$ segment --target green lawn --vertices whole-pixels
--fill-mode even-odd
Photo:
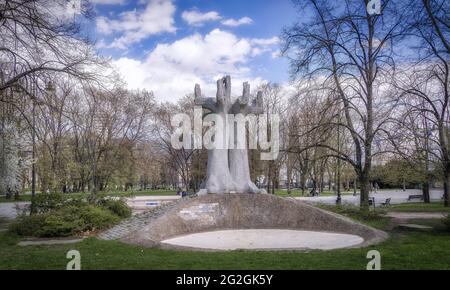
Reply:
[[[434,226],[435,230],[428,232],[419,232],[399,231],[395,228],[388,231],[391,237],[382,244],[360,249],[345,249],[329,251],[312,251],[308,252],[284,251],[250,251],[206,252],[184,251],[154,249],[128,245],[115,241],[102,241],[95,238],[89,238],[79,243],[69,245],[35,246],[20,247],[16,245],[20,238],[7,233],[0,234],[0,269],[64,269],[67,262],[66,253],[73,249],[80,251],[81,255],[81,265],[83,269],[256,269],[365,269],[367,262],[366,255],[369,250],[375,249],[381,252],[382,269],[450,269],[450,233],[444,232],[444,228],[441,220],[422,220],[418,223]],[[363,222],[382,229],[388,229],[390,218],[381,217],[377,219],[362,220]]]
[[[446,232],[441,220],[412,220],[413,223],[433,226],[434,230],[427,232],[420,232],[400,231],[395,228],[388,230],[390,238],[382,244],[360,249],[345,249],[329,251],[312,251],[308,252],[284,251],[242,251],[220,252],[200,252],[154,249],[128,245],[115,241],[102,241],[95,238],[89,238],[79,243],[69,245],[35,246],[21,247],[17,245],[20,238],[7,233],[0,233],[0,269],[64,269],[67,262],[66,253],[73,249],[80,251],[81,255],[81,264],[83,269],[365,269],[367,262],[366,255],[369,250],[375,249],[381,252],[382,269],[450,269],[450,233]],[[350,207],[343,207],[323,206],[327,209],[352,217],[372,226],[385,230],[390,229],[391,220],[374,212],[367,218],[361,216]],[[386,210],[390,211],[450,211],[440,203],[407,203],[409,204],[394,205]],[[136,195],[173,195],[174,191],[148,191],[132,193]],[[126,193],[117,192],[112,194],[119,196],[128,196],[130,192]]]
[[[431,232],[429,233],[392,233],[390,239],[382,244],[368,248],[327,251],[297,252],[293,251],[283,252],[264,252],[242,251],[220,252],[200,252],[151,249],[127,245],[114,241],[101,241],[91,237],[77,244],[53,246],[35,246],[21,247],[16,245],[18,238],[6,234],[0,235],[0,269],[64,269],[68,261],[65,257],[69,250],[75,249],[81,252],[81,265],[83,269],[250,269],[365,269],[367,262],[366,255],[368,250],[375,249],[381,252],[382,269],[450,269],[450,234]]]
[[[407,203],[392,205],[386,209],[389,211],[402,212],[450,212],[450,207],[444,207],[443,202],[439,202],[425,203],[421,202],[419,203]]]

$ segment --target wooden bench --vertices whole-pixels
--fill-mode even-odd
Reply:
[[[391,198],[387,198],[384,203],[383,201],[381,204],[381,206],[385,207],[390,206]]]
[[[423,200],[423,195],[409,195],[407,200],[409,201],[413,199],[418,199]]]

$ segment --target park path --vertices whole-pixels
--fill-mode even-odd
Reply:
[[[151,221],[161,216],[168,210],[176,205],[180,200],[174,200],[173,202],[167,203],[163,203],[159,206],[144,212],[138,213],[127,219],[122,221],[117,225],[105,231],[101,232],[98,236],[99,239],[104,240],[116,240],[121,238],[133,232],[142,228],[146,225]]]
[[[445,218],[448,214],[445,212],[397,212],[393,211],[386,214],[386,216],[397,219],[401,220],[418,219],[440,219]]]
[[[29,202],[3,202],[1,203],[0,204],[0,219],[13,220],[17,217],[17,208],[18,208],[22,209],[26,207],[31,203]]]
[[[419,202],[422,200],[416,200],[408,201],[409,195],[420,195],[422,194],[421,190],[413,189],[409,189],[405,191],[398,189],[391,190],[381,190],[376,193],[372,191],[369,196],[374,198],[376,206],[380,206],[381,202],[384,202],[386,199],[391,198],[391,204],[398,204],[412,202]],[[334,205],[336,201],[336,196],[322,196],[308,197],[294,197],[295,199],[307,202],[314,203],[320,203]],[[342,203],[344,204],[359,205],[360,197],[359,195],[355,196],[351,195],[342,195]],[[430,192],[430,197],[431,201],[442,201],[443,191],[442,189],[431,189]]]

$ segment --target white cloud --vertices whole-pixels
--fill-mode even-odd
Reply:
[[[92,3],[100,5],[119,5],[126,4],[124,3],[128,0],[91,0]]]
[[[215,21],[221,19],[221,16],[215,11],[211,11],[206,13],[202,13],[197,10],[193,9],[195,10],[185,11],[182,14],[182,19],[190,25],[196,26],[200,26],[209,21]]]
[[[237,20],[233,19],[227,19],[221,22],[223,25],[227,26],[236,27],[238,26],[252,24],[253,22],[253,20],[251,18],[247,17],[243,17]]]
[[[265,49],[260,45],[255,43],[255,39],[239,38],[231,33],[219,29],[215,29],[203,36],[197,33],[168,44],[158,44],[154,50],[142,61],[124,57],[115,61],[116,66],[131,88],[144,88],[154,91],[156,97],[160,100],[168,100],[173,101],[187,94],[193,93],[195,83],[199,83],[202,87],[202,91],[208,96],[215,96],[215,81],[225,75],[231,75],[233,83],[233,95],[242,94],[242,82],[249,81],[254,88],[264,80],[252,74],[248,62],[253,57],[255,48]]]
[[[118,19],[110,19],[106,17],[98,17],[96,22],[98,33],[107,34],[117,33],[121,35],[120,37],[114,39],[112,43],[106,46],[110,48],[126,49],[129,45],[136,43],[150,36],[164,32],[174,32],[177,30],[174,26],[174,18],[173,18],[176,8],[171,1],[163,0],[150,0],[144,10],[139,11],[135,10],[120,13]]]
[[[269,45],[274,45],[278,44],[280,40],[277,36],[270,38],[258,38],[252,39],[252,43],[258,45],[266,46]]]
[[[276,50],[271,53],[272,58],[280,58],[282,56],[282,52],[280,50]]]

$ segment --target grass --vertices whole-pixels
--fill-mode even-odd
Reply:
[[[433,231],[423,232],[388,230],[390,238],[381,244],[360,249],[346,249],[327,251],[312,251],[308,252],[290,251],[241,251],[219,252],[202,252],[167,250],[141,247],[124,244],[117,241],[102,241],[95,238],[89,238],[79,243],[67,245],[39,246],[31,246],[23,247],[16,245],[21,238],[8,233],[0,233],[0,269],[65,269],[67,261],[66,254],[72,248],[81,252],[81,269],[236,269],[365,269],[368,261],[366,257],[367,252],[372,249],[380,251],[382,259],[382,269],[450,269],[450,233],[444,231],[442,220],[410,220],[411,223],[427,225],[434,227]],[[361,215],[352,208],[320,205],[320,207],[345,215],[377,228],[387,230],[391,222],[390,218],[380,216],[381,212],[372,212],[369,216]],[[407,203],[409,204],[394,205],[386,210],[391,211],[426,211],[433,212],[450,210],[443,207],[442,203]],[[174,191],[148,191],[133,193],[135,195],[173,195]],[[130,193],[117,192],[112,194],[118,196],[125,196]]]
[[[366,255],[369,250],[374,249],[380,251],[382,259],[382,269],[450,269],[450,234],[432,232],[428,233],[412,233],[407,234],[393,233],[390,239],[379,245],[361,249],[346,249],[330,251],[316,251],[306,252],[284,251],[277,252],[271,251],[198,252],[155,249],[128,245],[115,241],[100,241],[93,237],[76,244],[47,246],[33,246],[21,247],[16,245],[20,238],[7,234],[0,235],[0,269],[65,269],[67,261],[66,254],[69,250],[75,249],[80,251],[82,269],[236,269],[365,269],[367,262]]]
[[[309,196],[309,194],[310,190],[305,190],[304,196],[301,190],[297,189],[295,189],[291,190],[291,193],[289,195],[286,189],[278,189],[276,190],[275,191],[275,195],[282,197],[298,197]],[[336,193],[333,191],[322,191],[324,192],[320,193],[320,196],[336,196]],[[347,192],[342,192],[342,195],[349,195],[353,194],[353,191],[345,191]]]
[[[318,203],[320,204],[316,204],[317,207],[343,215],[356,220],[367,225],[384,230],[388,227],[392,219],[383,215],[386,213],[384,209],[376,208],[377,209],[370,208],[369,212],[365,213],[360,211],[359,207],[351,205],[332,205],[324,204]]]
[[[422,203],[407,203],[392,205],[387,209],[388,211],[401,212],[450,212],[450,207],[444,207],[443,202],[436,202],[426,203],[420,202]]]
[[[167,250],[128,245],[117,241],[102,241],[95,238],[89,238],[79,243],[67,245],[39,246],[33,246],[21,247],[16,245],[21,238],[8,233],[0,234],[0,269],[65,269],[67,261],[66,256],[67,251],[74,249],[80,251],[82,269],[232,269],[236,270],[244,269],[365,269],[368,261],[366,255],[368,251],[374,249],[380,251],[382,260],[382,269],[450,269],[450,233],[443,231],[442,220],[415,220],[410,222],[434,226],[435,231],[423,232],[389,230],[390,238],[381,244],[359,249],[344,249],[328,251],[312,251],[308,252],[292,251],[250,251],[204,252]],[[339,213],[345,214],[363,222],[384,230],[388,229],[390,219],[380,216],[378,212],[371,214],[371,218],[355,213],[354,209],[327,206],[327,208]]]
[[[435,230],[440,231],[445,231],[445,226],[442,221],[442,219],[412,219],[407,222],[411,224],[415,224],[433,227]]]

